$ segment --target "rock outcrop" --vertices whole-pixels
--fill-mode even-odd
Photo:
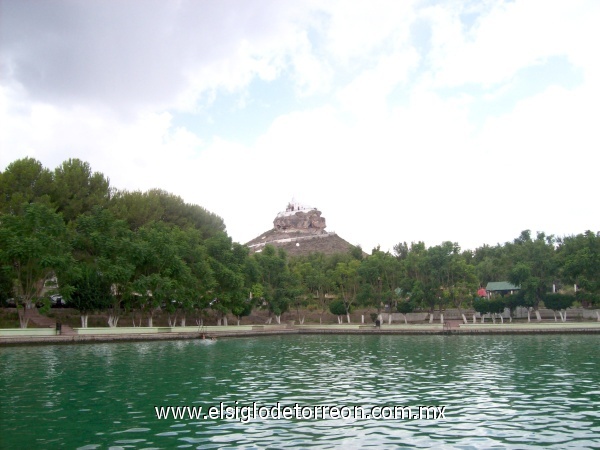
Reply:
[[[278,214],[274,221],[274,229],[280,231],[284,232],[288,230],[299,231],[303,231],[310,234],[323,234],[326,227],[326,221],[324,217],[321,217],[321,212],[314,208],[306,207],[291,201],[285,211]]]
[[[252,252],[260,252],[268,244],[285,249],[290,256],[303,255],[317,252],[326,254],[345,253],[353,246],[333,232],[325,231],[326,221],[321,212],[316,207],[308,207],[293,200],[287,206],[286,210],[278,214],[273,222],[274,228],[264,233],[246,244]]]

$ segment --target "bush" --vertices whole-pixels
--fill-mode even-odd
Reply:
[[[407,314],[413,312],[415,308],[415,305],[410,301],[399,301],[397,307],[397,311],[402,314]]]
[[[336,299],[338,300],[334,300],[329,306],[329,309],[332,314],[340,316],[345,314],[350,312],[346,310],[346,306],[342,300]]]
[[[488,299],[483,297],[478,297],[474,299],[473,300],[472,305],[474,310],[482,315],[484,315],[490,312],[490,303]]]
[[[574,296],[557,293],[549,293],[544,296],[543,301],[546,308],[556,311],[565,310],[571,306],[575,300]]]

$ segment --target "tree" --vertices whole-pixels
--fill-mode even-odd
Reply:
[[[529,305],[525,298],[523,291],[520,290],[512,294],[504,296],[503,299],[505,307],[509,309],[510,318],[510,322],[512,322],[512,318],[514,315],[517,307],[521,306],[524,307],[528,307]]]
[[[481,297],[475,297],[473,300],[472,305],[474,310],[480,314],[481,318],[481,323],[484,323],[484,316],[490,312],[490,302],[487,298]]]
[[[62,163],[62,165],[55,169],[53,187],[51,197],[53,202],[67,223],[73,221],[81,214],[89,212],[96,206],[106,206],[110,198],[110,189],[108,179],[102,174],[98,172],[93,172],[89,164],[78,159],[70,159]]]
[[[436,281],[441,286],[443,303],[447,304],[450,303],[462,313],[461,307],[464,301],[472,297],[472,293],[477,289],[478,281],[476,276],[474,267],[467,262],[468,253],[460,253],[460,247],[455,243],[445,242],[439,248],[435,247],[429,251],[438,251],[436,262],[432,264]]]
[[[337,299],[330,303],[329,308],[330,312],[337,316],[339,325],[343,323],[342,317],[344,315],[349,314],[350,310],[344,302],[344,301],[340,299]]]
[[[406,295],[410,297],[416,307],[426,307],[431,315],[441,293],[439,287],[434,279],[428,251],[423,242],[413,242],[407,250],[406,243],[396,246],[396,254],[401,263],[401,276],[399,282],[399,286]]]
[[[98,310],[105,310],[110,305],[112,298],[110,281],[106,279],[103,275],[90,265],[83,264],[78,277],[73,283],[73,289],[70,296],[69,305],[80,312],[81,320],[81,327],[85,329],[88,325],[88,313]]]
[[[140,310],[147,318],[148,326],[152,326],[154,314],[161,306],[171,302],[175,299],[184,282],[191,276],[190,269],[181,256],[182,251],[181,230],[159,222],[141,228],[137,234],[136,245],[137,263],[135,279],[132,284],[135,294],[129,297],[132,306]]]
[[[414,311],[415,307],[414,302],[409,299],[402,299],[398,302],[397,307],[397,311],[403,315],[404,316],[405,324],[407,324],[407,314],[408,314]]]
[[[503,313],[506,307],[503,297],[497,297],[489,300],[488,310],[492,317],[493,322],[495,323],[495,318],[498,314],[503,324]]]
[[[0,174],[0,213],[19,215],[23,214],[23,209],[24,205],[32,203],[42,203],[50,206],[50,194],[52,189],[53,181],[52,173],[48,170],[44,168],[40,162],[32,158],[24,158],[9,164],[5,171]]]
[[[508,279],[509,272],[514,262],[509,259],[508,253],[504,247],[499,244],[492,247],[488,245],[484,245],[475,250],[471,263],[475,268],[475,272],[481,285],[485,286],[489,282],[504,280]]]
[[[180,288],[174,305],[176,309],[176,314],[180,315],[181,326],[185,326],[187,313],[195,313],[196,319],[198,325],[203,322],[203,315],[211,299],[210,295],[215,287],[215,279],[211,268],[208,254],[201,235],[200,231],[192,228],[188,228],[179,234],[181,240],[180,245],[180,255],[185,263],[190,269],[190,274],[180,281]]]
[[[204,240],[225,231],[225,225],[221,218],[197,205],[185,203],[182,198],[159,189],[153,189],[146,192],[136,191],[117,191],[111,198],[110,207],[116,216],[127,221],[133,231],[153,222],[164,222],[178,227],[182,229],[193,228],[199,231]]]
[[[557,257],[561,271],[561,279],[567,283],[576,285],[578,292],[583,291],[579,295],[585,298],[587,293],[589,298],[600,293],[600,233],[594,233],[588,230],[583,234],[565,237],[560,243],[557,253]]]
[[[211,293],[212,298],[210,305],[213,310],[217,311],[219,324],[223,321],[224,325],[227,325],[227,313],[248,298],[249,290],[244,283],[245,258],[247,257],[247,251],[239,244],[234,244],[229,236],[222,232],[210,238],[205,241],[211,270],[215,281],[214,287]]]
[[[323,314],[329,310],[329,304],[332,297],[332,291],[334,284],[331,278],[332,266],[332,257],[328,257],[321,253],[312,253],[307,256],[294,258],[290,262],[291,269],[297,274],[304,294],[307,298],[309,307],[315,307],[319,314],[319,321],[321,324]]]
[[[506,245],[508,251],[514,264],[509,274],[509,281],[520,287],[524,294],[524,298],[536,313],[537,319],[541,320],[538,310],[539,304],[545,293],[552,290],[552,285],[558,277],[554,246],[556,241],[553,236],[547,236],[539,231],[535,240],[531,239],[529,230],[524,230],[519,238],[515,239],[513,244]]]
[[[11,272],[9,268],[0,264],[0,306],[6,306],[8,299],[13,297],[13,281],[11,277]]]
[[[400,271],[401,267],[399,261],[387,252],[383,252],[378,249],[374,249],[373,254],[362,261],[358,269],[361,284],[358,296],[359,301],[365,305],[374,306],[379,314],[382,306],[386,304],[390,312],[396,305],[395,290],[399,285]]]
[[[543,301],[545,306],[553,311],[555,322],[556,320],[556,313],[558,310],[562,322],[566,322],[566,312],[567,308],[571,307],[575,299],[574,295],[567,295],[559,293],[547,293],[544,297]]]
[[[132,258],[135,254],[133,242],[134,237],[124,221],[116,219],[111,212],[100,207],[94,207],[89,214],[79,215],[74,225],[73,242],[72,246],[74,258],[80,263],[80,267],[84,267],[83,273],[91,271],[100,274],[102,278],[110,287],[110,301],[104,303],[101,309],[108,310],[108,325],[112,327],[117,326],[121,311],[121,303],[123,299],[123,294],[129,289],[135,270],[135,265]]]
[[[261,278],[261,284],[263,288],[263,300],[269,309],[269,313],[274,315],[277,323],[280,323],[282,314],[288,310],[292,301],[296,296],[301,294],[301,290],[299,287],[298,279],[290,272],[288,264],[287,255],[283,249],[277,249],[271,245],[266,245],[262,252],[253,254],[260,268]]]
[[[20,326],[26,328],[28,321],[25,312],[30,309],[35,299],[39,298],[45,280],[55,273],[58,277],[63,296],[68,297],[68,283],[60,283],[61,278],[68,278],[64,275],[72,268],[73,262],[65,224],[61,216],[45,205],[32,203],[23,207],[23,215],[1,215],[0,220],[0,259],[4,270],[11,274],[15,289],[14,293],[17,304],[25,309],[19,309]]]
[[[354,259],[347,262],[338,262],[333,273],[333,278],[338,290],[338,299],[343,302],[348,323],[351,323],[350,314],[351,309],[356,298],[359,287],[359,282],[360,278],[358,273],[358,269],[360,266],[360,261]]]

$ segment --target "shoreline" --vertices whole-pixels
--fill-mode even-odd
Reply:
[[[93,333],[61,335],[38,335],[0,336],[0,346],[20,345],[69,344],[111,342],[132,342],[141,341],[201,339],[203,334],[207,339],[216,338],[256,337],[280,335],[308,335],[325,334],[354,335],[445,335],[449,336],[472,335],[529,335],[540,334],[544,335],[569,334],[600,334],[600,322],[536,323],[474,324],[463,324],[452,326],[437,324],[383,325],[378,328],[371,325],[354,324],[330,325],[267,325],[240,329],[235,325],[224,327],[203,327],[205,329],[179,332],[175,329],[168,332],[142,332],[139,328],[129,334],[125,326],[118,334],[111,328],[112,334],[104,333],[97,329]]]

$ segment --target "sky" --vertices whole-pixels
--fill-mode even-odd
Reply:
[[[600,230],[599,186],[600,132],[600,62],[597,45],[600,40],[600,3],[596,0],[437,1],[269,0],[0,0],[0,171],[19,158],[33,157],[52,170],[70,158],[79,158],[110,179],[111,186],[127,191],[161,188],[222,217],[233,241],[245,243],[272,228],[274,218],[293,199],[321,210],[329,230],[369,252],[377,246],[390,252],[397,243],[424,241],[428,247],[452,240],[465,250],[514,240],[525,229],[562,236]]]

